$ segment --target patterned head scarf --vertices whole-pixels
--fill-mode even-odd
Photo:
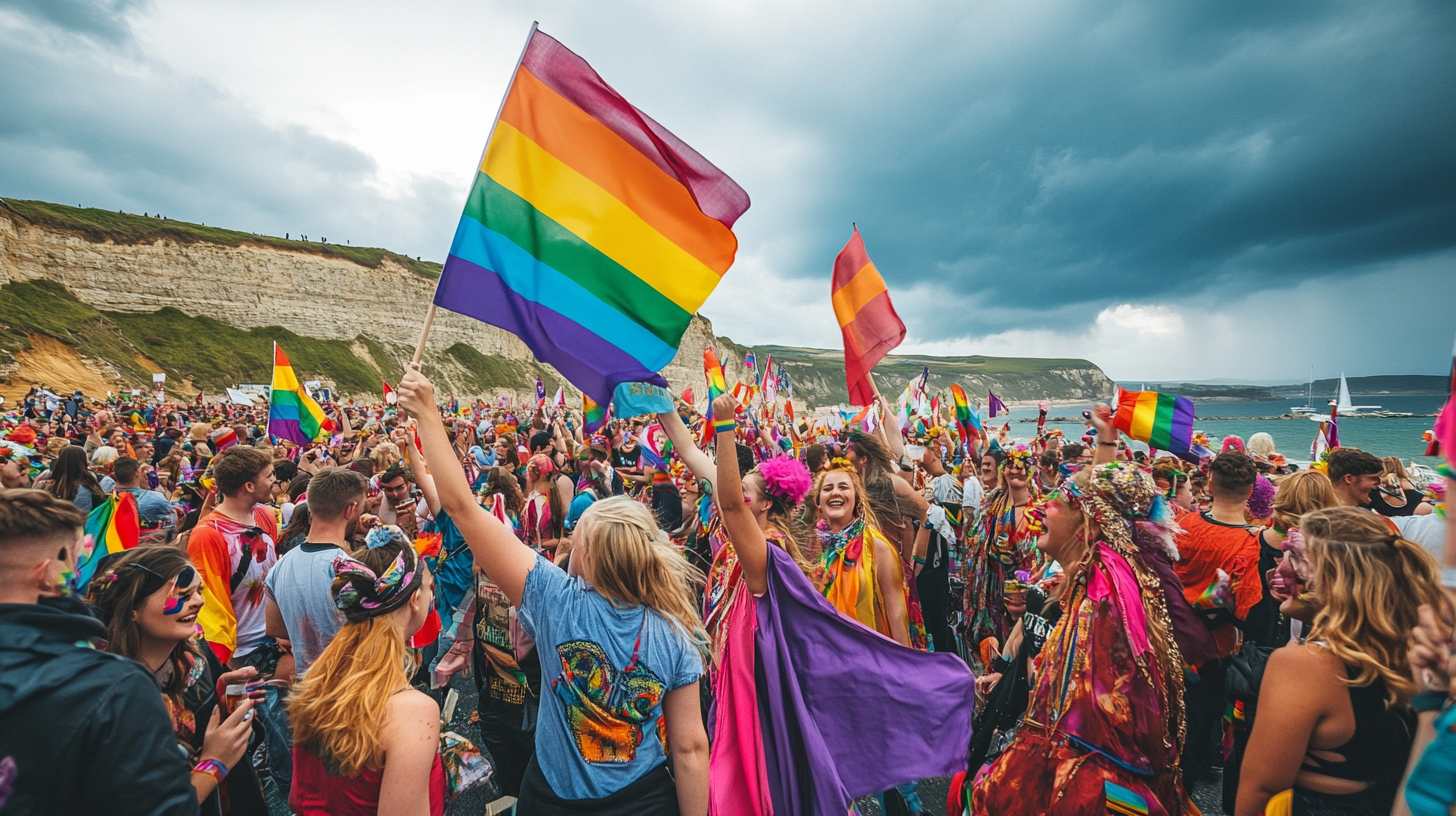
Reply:
[[[361,622],[387,614],[401,607],[418,588],[422,582],[423,570],[413,547],[405,545],[383,573],[378,573],[362,562],[347,556],[336,557],[333,562],[335,577],[332,589],[336,606],[350,623]]]

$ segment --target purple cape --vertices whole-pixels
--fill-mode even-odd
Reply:
[[[925,652],[905,647],[843,616],[817,592],[785,550],[769,545],[768,590],[757,602],[757,693],[769,786],[775,814],[784,816],[844,816],[853,799],[919,779],[947,775],[966,768],[974,701],[974,677],[965,663],[955,654]]]

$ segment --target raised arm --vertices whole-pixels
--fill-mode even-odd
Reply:
[[[418,371],[418,364],[411,364],[397,390],[400,406],[416,419],[419,434],[427,460],[435,463],[432,475],[440,506],[451,518],[470,548],[477,566],[484,570],[516,606],[520,605],[527,575],[536,563],[536,554],[516,538],[511,530],[477,504],[438,413],[431,383]]]
[[[895,455],[897,463],[903,461],[906,456],[904,441],[900,432],[898,423],[895,424],[895,432],[891,433],[885,416],[888,409],[888,404],[881,394],[872,374],[867,375],[876,399],[876,408],[880,421],[880,426],[885,429],[884,438],[891,451]]]
[[[677,411],[661,412],[657,415],[660,423],[673,445],[676,453],[695,476],[708,479],[712,482],[716,493],[717,485],[717,472],[713,460],[697,446]]]
[[[413,443],[409,430],[402,428],[395,428],[392,438],[398,448],[405,451],[415,482],[419,487],[432,516],[438,516],[441,506],[434,480],[423,458]]]
[[[730,421],[724,421],[722,433],[715,427],[717,454],[715,496],[725,529],[737,555],[744,580],[751,592],[758,596],[767,590],[767,543],[763,533],[745,501],[736,451],[736,425]],[[715,417],[733,417],[738,403],[731,394],[723,394],[713,401],[713,413]]]
[[[1112,423],[1112,409],[1106,405],[1095,405],[1091,411],[1091,421],[1097,432],[1096,449],[1093,460],[1094,466],[1111,462],[1116,458],[1119,433],[1116,427]]]

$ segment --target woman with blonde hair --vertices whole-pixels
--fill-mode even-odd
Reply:
[[[1236,809],[1237,816],[1302,813],[1339,814],[1387,814],[1391,809],[1413,740],[1415,716],[1409,705],[1415,686],[1406,670],[1409,632],[1419,623],[1418,607],[1441,601],[1438,565],[1422,547],[1399,537],[1380,517],[1356,508],[1333,507],[1306,514],[1300,521],[1310,560],[1310,589],[1316,610],[1307,644],[1291,643],[1270,656],[1260,689],[1259,712],[1245,756]]]
[[[442,816],[445,802],[445,776],[439,756],[439,707],[431,697],[410,687],[413,666],[405,643],[423,624],[433,602],[433,578],[408,541],[398,534],[352,558],[340,555],[333,562],[335,576],[332,593],[346,623],[294,688],[287,705],[293,733],[293,780],[289,804],[296,816],[373,816],[377,813]]]
[[[388,470],[393,466],[401,462],[403,458],[397,445],[386,441],[378,444],[369,451],[368,458],[374,465],[374,472],[381,474]]]
[[[821,593],[840,613],[904,645],[925,649],[923,623],[919,628],[917,643],[915,621],[911,621],[907,587],[898,551],[880,530],[866,489],[856,469],[846,459],[835,459],[817,477],[808,499],[808,521],[813,525],[819,540],[820,554],[809,576]]]
[[[963,767],[974,697],[973,677],[958,656],[907,648],[906,591],[898,552],[872,524],[873,513],[853,465],[840,459],[819,477],[822,523],[828,545],[816,566],[809,567],[800,549],[793,512],[812,488],[809,471],[788,455],[768,459],[740,477],[735,421],[716,422],[716,495],[727,540],[717,552],[708,593],[714,620],[714,740],[711,759],[713,812],[761,816],[771,813],[845,814],[854,798],[898,786],[916,813],[914,779],[942,776]],[[729,394],[714,400],[714,416],[734,417],[738,402]],[[805,573],[826,577],[828,603]],[[829,688],[831,695],[803,694],[800,690]],[[908,744],[920,748],[913,752],[895,750]],[[862,667],[850,674],[841,670],[847,665]]]
[[[475,501],[440,420],[432,386],[412,364],[398,388],[400,406],[415,418],[440,502],[471,549],[475,562],[517,607],[519,624],[535,641],[541,661],[541,694],[535,741],[537,753],[526,770],[517,804],[518,816],[568,814],[706,814],[708,797],[708,742],[703,726],[698,685],[707,638],[697,612],[693,586],[700,576],[658,528],[648,508],[625,497],[605,498],[590,505],[576,525],[568,573],[523,543]],[[665,757],[670,746],[674,766],[669,772]]]
[[[1387,456],[1382,459],[1384,471],[1377,489],[1370,492],[1368,504],[1362,506],[1390,518],[1417,515],[1429,515],[1433,510],[1433,505],[1425,500],[1424,492],[1415,489],[1399,457]]]

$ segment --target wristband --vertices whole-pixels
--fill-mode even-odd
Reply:
[[[1440,711],[1445,707],[1447,700],[1447,693],[1435,690],[1422,692],[1412,696],[1410,703],[1411,707],[1418,713]]]
[[[1097,444],[1100,446],[1105,446],[1116,447],[1117,443],[1115,441],[1113,442],[1098,440]]]
[[[1441,570],[1441,583],[1443,587],[1456,589],[1456,567],[1443,566]]]
[[[203,759],[194,767],[192,772],[206,774],[213,777],[218,785],[220,786],[230,770],[224,764],[215,759]]]
[[[713,421],[713,427],[715,435],[725,433],[735,433],[737,428],[736,420],[728,419],[730,420]]]
[[[912,556],[912,562],[916,564],[923,565],[926,563],[926,559],[922,557],[916,556]]]

